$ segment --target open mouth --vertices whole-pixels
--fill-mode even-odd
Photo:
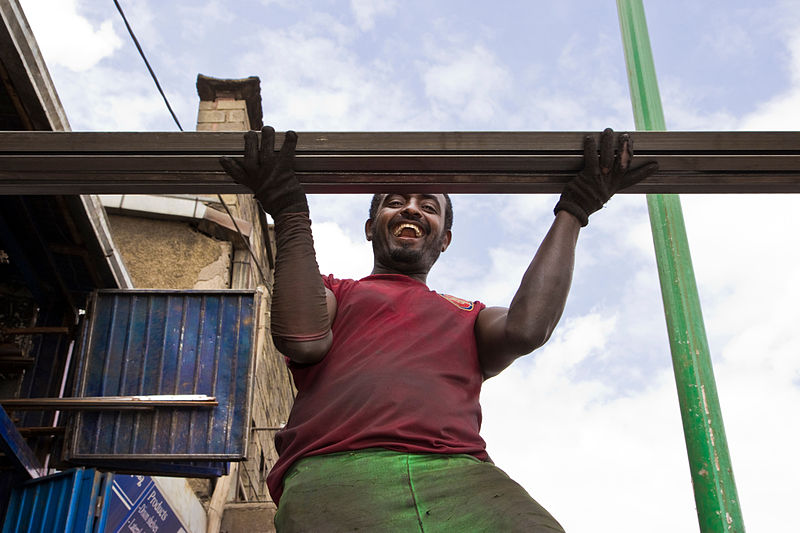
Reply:
[[[396,237],[414,237],[419,238],[424,234],[418,225],[407,223],[402,223],[395,227],[393,234]]]

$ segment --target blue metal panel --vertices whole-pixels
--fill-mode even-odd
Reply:
[[[95,294],[79,359],[79,378],[75,396],[145,395],[158,394],[205,394],[217,397],[219,405],[212,409],[160,409],[150,412],[83,412],[75,416],[69,435],[67,459],[83,464],[92,459],[117,462],[123,467],[126,459],[184,461],[234,461],[243,459],[246,452],[254,357],[256,307],[258,300],[256,291],[101,291]]]
[[[101,475],[95,471],[78,468],[27,482],[13,491],[1,533],[41,532],[92,533],[94,524],[94,512],[101,485]]]
[[[26,472],[29,477],[36,478],[42,476],[44,472],[34,454],[16,428],[4,409],[0,405],[0,449],[9,461],[11,461],[16,469]]]

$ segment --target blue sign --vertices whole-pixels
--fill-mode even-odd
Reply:
[[[111,500],[107,505],[107,513],[106,526],[103,533],[187,533],[187,530],[151,478],[147,476],[114,475],[111,491],[112,496]]]
[[[112,484],[110,498],[106,505],[106,526],[103,533],[111,533],[117,530],[119,526],[126,518],[144,492],[153,482],[148,476],[138,475],[119,475],[115,474],[112,478]]]

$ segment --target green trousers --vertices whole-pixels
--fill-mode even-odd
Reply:
[[[309,457],[298,461],[287,473],[284,479],[284,490],[275,518],[276,529],[279,533],[360,531],[365,532],[493,532],[540,532],[545,533],[564,532],[558,522],[521,487],[498,468],[468,455],[410,454],[382,449],[364,450]]]

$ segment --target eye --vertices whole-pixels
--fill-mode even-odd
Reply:
[[[425,204],[422,208],[432,213],[436,213],[437,211],[436,207],[434,205],[430,204]]]
[[[403,204],[403,202],[399,200],[395,199],[396,200],[390,200],[386,205],[390,207],[401,207]]]

